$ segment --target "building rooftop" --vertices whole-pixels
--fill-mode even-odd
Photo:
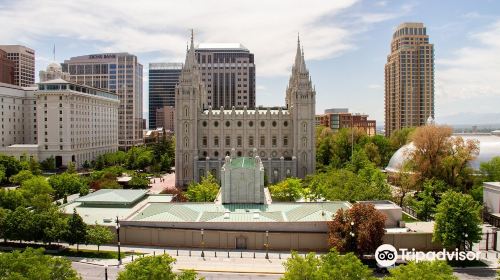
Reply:
[[[132,215],[150,203],[160,203],[167,204],[172,201],[173,197],[172,195],[145,195],[142,200],[140,199],[134,204],[129,204],[125,206],[121,205],[113,205],[108,202],[116,197],[105,195],[98,200],[107,199],[101,204],[90,205],[80,202],[79,200],[88,196],[77,199],[70,203],[61,206],[62,212],[69,215],[72,214],[74,209],[82,218],[86,224],[94,224],[107,225],[109,226],[114,225],[116,217],[120,220],[125,220]],[[126,200],[132,197],[126,197],[118,198]],[[109,191],[125,191],[123,190],[106,190]]]
[[[101,204],[110,205],[127,205],[132,204],[143,198],[149,190],[116,189],[102,189],[75,200],[76,202],[80,202],[86,205],[103,205]]]
[[[333,215],[340,209],[345,209],[351,206],[348,202],[337,201],[333,202],[289,203],[259,204],[225,204],[203,203],[152,203],[136,214],[130,217],[129,221],[168,222],[300,222],[323,221],[330,221]]]
[[[255,168],[256,164],[255,159],[251,157],[239,157],[231,160],[230,165],[231,167],[236,168]]]
[[[239,43],[201,43],[195,48],[198,50],[234,50],[249,51],[246,47]]]

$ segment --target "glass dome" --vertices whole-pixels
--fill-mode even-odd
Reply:
[[[479,154],[476,159],[470,162],[470,166],[475,169],[479,169],[480,163],[490,161],[493,157],[500,156],[500,135],[496,134],[454,134],[453,137],[461,137],[465,140],[479,140]],[[410,143],[405,145],[395,152],[391,158],[385,170],[388,172],[398,172],[406,161],[409,160],[411,152],[414,150],[414,145]]]

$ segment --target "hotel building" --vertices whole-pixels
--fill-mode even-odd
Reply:
[[[73,57],[65,61],[62,65],[62,71],[70,73],[70,81],[79,84],[110,91],[116,93],[120,101],[118,113],[118,136],[120,149],[126,150],[135,145],[139,145],[143,143],[143,136],[142,132],[143,126],[142,107],[143,79],[142,81],[143,68],[135,55],[124,53],[108,53],[104,54],[97,54]]]

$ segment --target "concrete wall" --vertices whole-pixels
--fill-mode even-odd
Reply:
[[[121,241],[123,245],[137,245],[158,246],[188,248],[198,248],[202,247],[202,242],[201,231],[197,229],[176,229],[121,226]],[[204,230],[204,247],[216,249],[234,249],[265,250],[266,236],[265,231],[234,231],[212,230]],[[269,250],[286,251],[292,250],[307,251],[325,251],[329,250],[328,241],[328,233],[324,232],[269,232]],[[443,248],[440,244],[432,242],[432,233],[419,233],[409,232],[407,233],[392,233],[384,235],[384,243],[391,244],[397,248],[404,248],[428,251],[429,250],[439,250]],[[241,247],[236,246],[240,242]]]

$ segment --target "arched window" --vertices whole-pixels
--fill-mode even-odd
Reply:
[[[186,122],[184,125],[185,134],[188,134],[189,128],[189,124]]]
[[[184,139],[184,144],[185,148],[188,148],[189,146],[189,139],[190,138],[186,137]]]
[[[305,133],[307,133],[307,123],[305,122],[302,123],[303,131]]]
[[[189,108],[190,107],[186,106],[184,108],[185,117],[188,117],[189,115]]]
[[[305,137],[303,138],[302,139],[302,143],[304,148],[307,148],[307,138]]]

